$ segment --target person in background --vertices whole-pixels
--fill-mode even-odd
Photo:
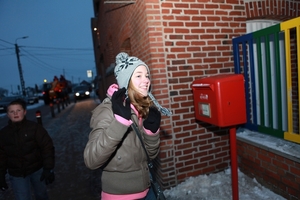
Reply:
[[[22,99],[17,99],[9,103],[7,110],[7,115],[9,119],[8,125],[0,130],[0,189],[4,191],[8,189],[5,177],[7,172],[14,195],[16,200],[32,200],[31,186],[36,200],[48,200],[47,188],[46,185],[52,183],[55,178],[53,170],[55,163],[55,151],[52,139],[41,125],[35,122],[26,119],[26,102]]]
[[[91,169],[102,169],[101,183],[102,187],[101,200],[116,200],[153,199],[150,183],[149,169],[147,163],[147,157],[139,139],[137,135],[131,127],[132,124],[137,127],[141,133],[142,138],[150,158],[153,159],[159,154],[160,137],[159,133],[161,120],[161,110],[166,111],[167,116],[172,113],[166,109],[161,107],[153,96],[150,91],[151,82],[150,77],[150,71],[147,65],[141,60],[135,57],[129,57],[127,53],[121,52],[116,57],[116,65],[114,71],[116,79],[118,84],[112,84],[107,91],[107,97],[93,111],[90,123],[92,130],[89,135],[89,139],[84,150],[84,160],[87,167]]]

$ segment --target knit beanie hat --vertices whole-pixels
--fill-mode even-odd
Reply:
[[[118,84],[120,89],[123,88],[128,89],[129,82],[132,75],[135,69],[141,65],[145,66],[148,72],[148,73],[150,77],[150,72],[149,68],[143,61],[136,57],[130,57],[127,53],[123,52],[120,52],[116,57],[116,65],[114,69],[114,73]],[[151,99],[161,113],[165,115],[169,116],[172,114],[167,108],[163,108],[157,101],[151,93],[151,91],[148,91],[148,94]]]
[[[129,83],[130,79],[134,71],[137,67],[141,65],[145,66],[148,72],[149,76],[150,76],[150,71],[148,67],[143,61],[136,57],[129,57],[127,53],[121,52],[116,57],[116,65],[114,69],[114,73],[119,86],[119,88],[126,88],[127,90]]]

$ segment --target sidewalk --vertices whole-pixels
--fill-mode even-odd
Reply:
[[[47,186],[50,200],[100,200],[99,187],[99,171],[95,170],[96,171],[89,170],[85,165],[83,159],[83,153],[88,137],[90,130],[89,123],[91,115],[91,111],[98,105],[98,101],[96,103],[92,97],[91,99],[77,102],[76,104],[73,103],[65,109],[54,118],[50,116],[43,116],[43,124],[49,134],[52,138],[54,143],[56,156],[55,175],[55,182]],[[0,191],[0,200],[13,200],[11,188],[4,192]],[[9,186],[10,187],[9,181],[7,181]]]

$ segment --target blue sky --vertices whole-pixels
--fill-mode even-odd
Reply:
[[[92,70],[95,76],[95,64],[93,52],[91,28],[91,19],[93,16],[93,0],[53,0],[49,1],[43,0],[0,0],[0,87],[16,92],[19,84],[21,87],[15,48],[15,42],[20,48],[20,59],[23,71],[23,76],[25,83],[25,87],[34,87],[35,84],[41,85],[44,79],[51,81],[55,75],[59,77],[61,74],[74,83],[84,80],[92,80],[87,75],[87,70]],[[17,39],[25,36],[29,37],[25,39]]]

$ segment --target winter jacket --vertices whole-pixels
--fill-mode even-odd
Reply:
[[[116,119],[112,110],[112,104],[110,98],[106,98],[103,102],[94,109],[93,112],[90,123],[92,130],[89,135],[89,141],[88,141],[84,151],[84,160],[87,167],[91,169],[96,169],[101,167],[103,169],[102,178],[102,190],[107,193],[114,194],[132,194],[144,191],[150,186],[149,171],[147,163],[147,157],[141,145],[141,143],[138,137],[131,127],[123,124]],[[131,104],[132,110],[132,120],[138,127],[142,136],[150,158],[153,159],[158,155],[160,141],[158,132],[156,133],[148,133],[143,127],[143,119],[139,118],[137,112]]]
[[[52,140],[45,129],[39,124],[35,122],[27,120],[25,117],[21,122],[13,123],[9,120],[9,124],[0,130],[0,177],[5,175],[7,171],[10,175],[18,177],[25,177],[30,174],[42,168],[50,170],[54,168],[54,148]]]

